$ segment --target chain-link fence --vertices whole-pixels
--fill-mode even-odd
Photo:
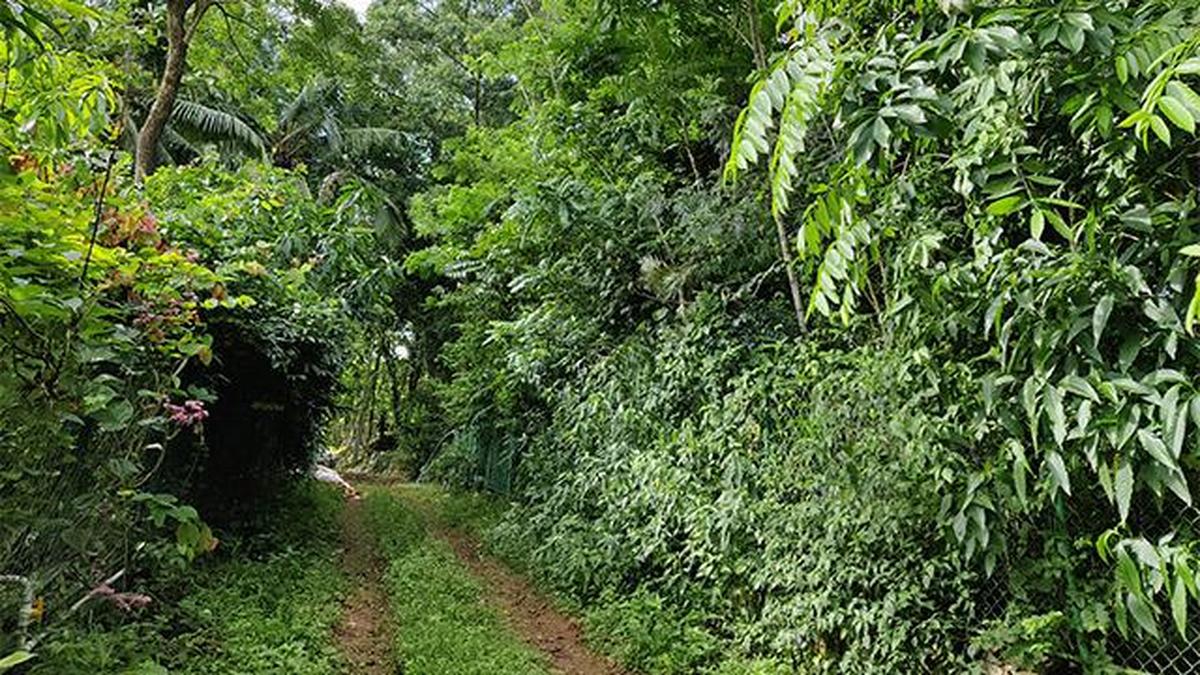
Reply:
[[[1155,675],[1182,675],[1200,672],[1200,621],[1190,620],[1185,638],[1179,634],[1168,614],[1164,612],[1160,629],[1162,640],[1150,638],[1113,639],[1109,646],[1110,652],[1119,665]],[[1174,531],[1185,541],[1193,540],[1196,533],[1200,531],[1200,510],[1184,506],[1170,495],[1161,505],[1144,492],[1131,509],[1131,529],[1153,541]]]
[[[1127,638],[1122,637],[1114,625],[1109,628],[1107,651],[1114,664],[1133,673],[1146,673],[1152,675],[1190,675],[1200,672],[1200,621],[1190,620],[1186,637],[1178,633],[1168,612],[1161,612],[1160,617],[1160,638],[1132,634]],[[1184,506],[1172,498],[1164,499],[1161,504],[1148,494],[1141,494],[1131,509],[1130,530],[1153,541],[1173,531],[1185,540],[1192,540],[1200,528],[1200,510]],[[1013,598],[1015,580],[1009,576],[1009,569],[1001,565],[981,586],[974,600],[978,619],[981,625],[1004,617]],[[1049,532],[1054,527],[1053,514],[1044,514],[1038,518],[1013,524],[1013,529],[1023,529],[1027,532]],[[1088,572],[1106,576],[1112,572],[1096,558],[1096,568]]]
[[[1190,621],[1186,639],[1178,634],[1168,613],[1163,613],[1159,639],[1137,635],[1124,639],[1111,627],[1107,650],[1115,664],[1132,672],[1153,675],[1189,675],[1200,673],[1200,620]],[[473,447],[477,458],[476,474],[482,488],[500,494],[509,494],[512,488],[516,462],[520,452],[519,441],[485,423],[478,423],[464,432],[469,436],[462,441]],[[1130,529],[1152,540],[1171,532],[1177,532],[1189,541],[1200,531],[1200,509],[1180,505],[1177,501],[1168,499],[1160,503],[1144,493],[1131,510]],[[975,615],[973,619],[981,627],[992,621],[1003,619],[1013,598],[1014,590],[1008,568],[1001,564],[980,586],[974,598]],[[1046,513],[1014,524],[1014,529],[1023,529],[1027,532],[1049,532],[1055,527],[1053,514]],[[1096,574],[1109,574],[1109,570],[1097,560]]]
[[[514,467],[516,458],[517,444],[509,435],[497,432],[491,424],[479,423],[465,431],[470,436],[463,441],[474,446],[477,460],[476,475],[484,489],[499,494],[506,495],[511,492]]]

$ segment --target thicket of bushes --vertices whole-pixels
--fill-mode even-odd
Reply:
[[[123,162],[115,167],[103,193],[84,170],[26,167],[0,175],[7,225],[0,231],[1,353],[7,366],[0,372],[0,452],[4,457],[0,569],[26,577],[35,596],[54,609],[42,622],[17,630],[23,592],[16,583],[4,589],[5,634],[29,639],[73,616],[66,609],[111,575],[123,571],[124,587],[136,588],[147,572],[174,569],[217,546],[209,526],[307,467],[317,447],[321,424],[333,412],[343,318],[321,298],[303,266],[280,252],[302,223],[321,214],[296,177],[282,171],[255,170],[253,179],[210,168],[157,174],[144,198],[134,190]],[[201,177],[242,188],[242,194],[214,190]],[[207,212],[177,205],[206,204]]]
[[[444,164],[443,182],[413,200],[414,226],[432,245],[409,256],[406,267],[439,283],[427,300],[439,321],[440,367],[425,369],[445,417],[429,421],[448,435],[423,475],[510,494],[517,504],[494,534],[495,544],[583,606],[626,607],[596,615],[611,634],[641,635],[628,616],[649,613],[681,626],[672,639],[634,649],[626,657],[653,672],[689,672],[729,649],[766,667],[824,672],[952,671],[990,660],[1038,669],[1114,667],[1130,643],[1168,655],[1179,648],[1197,598],[1195,536],[1188,519],[1197,462],[1197,341],[1195,129],[1200,119],[1200,7],[1193,2],[1037,3],[784,2],[775,14],[755,3],[618,2],[542,7],[496,55],[495,71],[516,74],[518,120],[504,128],[471,130]]]
[[[338,46],[358,59],[368,55],[350,10],[313,3],[250,2],[234,10],[241,35],[226,37],[267,62],[268,85],[243,53],[237,74],[227,74],[228,56],[201,17],[214,3],[161,6],[21,0],[0,9],[0,56],[6,65],[0,95],[0,473],[0,671],[39,656],[40,646],[81,650],[78,658],[57,661],[76,667],[92,655],[106,665],[119,663],[100,653],[147,626],[170,633],[196,617],[144,608],[147,602],[180,600],[166,589],[186,585],[188,564],[218,548],[219,529],[259,518],[275,490],[305,472],[338,405],[345,359],[359,336],[361,314],[387,302],[366,277],[386,273],[363,262],[378,260],[380,242],[396,236],[398,210],[381,187],[421,155],[398,130],[353,124],[341,86],[312,67],[312,52]],[[194,44],[180,98],[157,85],[175,40],[167,13],[188,12]],[[254,115],[232,113],[216,82],[255,100]],[[146,148],[136,148],[156,102],[169,118]],[[88,638],[82,627],[118,624],[132,618],[132,627]],[[368,181],[356,173],[370,155],[377,158]],[[63,644],[60,631],[81,639],[79,644]],[[328,66],[337,76],[349,60]]]
[[[927,407],[931,394],[920,363],[879,343],[844,353],[823,351],[810,343],[774,342],[760,346],[745,339],[715,298],[701,298],[682,317],[619,345],[566,387],[546,430],[534,436],[520,459],[518,501],[489,536],[498,551],[529,566],[547,585],[579,603],[602,634],[608,634],[629,663],[648,672],[691,672],[723,661],[758,657],[781,673],[795,667],[861,672],[963,669],[975,659],[967,647],[990,607],[979,601],[989,589],[988,579],[959,556],[952,534],[938,523],[940,474],[961,465],[961,459],[940,434],[941,421]]]

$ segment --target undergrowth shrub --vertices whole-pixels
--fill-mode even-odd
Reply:
[[[177,242],[160,231],[152,210],[135,198],[115,191],[101,195],[85,170],[11,167],[0,161],[0,279],[0,481],[0,574],[11,575],[0,586],[0,654],[7,655],[21,640],[33,645],[47,626],[42,620],[22,628],[15,623],[30,599],[53,607],[52,620],[70,615],[67,608],[104,579],[124,568],[130,577],[149,567],[175,568],[213,547],[211,535],[195,510],[147,485],[170,442],[194,437],[206,413],[200,400],[183,409],[187,399],[205,399],[202,392],[189,391],[177,374],[189,363],[211,357],[211,340],[197,311],[198,301],[222,279],[213,266],[184,256]]]
[[[582,617],[590,642],[599,649],[640,672],[661,673],[694,672],[699,665],[719,662],[722,649],[721,641],[705,628],[706,617],[695,610],[679,611],[673,602],[642,588],[630,594],[617,596],[610,592],[591,600]]]
[[[189,570],[171,575],[160,574],[147,582],[156,605],[128,617],[103,606],[88,607],[73,623],[55,632],[39,650],[29,675],[85,675],[91,673],[179,674],[184,675],[285,672],[300,675],[332,675],[341,671],[342,663],[330,638],[346,583],[337,563],[340,538],[338,519],[343,497],[335,488],[307,483],[283,489],[261,502],[256,517],[241,522],[236,530],[219,531],[223,546]]]
[[[318,445],[321,426],[331,412],[339,374],[341,334],[345,319],[321,294],[308,252],[317,244],[300,236],[303,228],[318,229],[326,215],[285,170],[233,173],[209,165],[156,174],[144,194],[123,177],[128,165],[119,161],[104,191],[83,168],[0,167],[0,208],[7,224],[0,233],[0,368],[0,491],[0,574],[14,575],[0,587],[0,654],[8,654],[24,639],[30,646],[79,617],[68,608],[111,575],[121,572],[118,591],[144,588],[155,574],[168,578],[219,545],[206,522],[239,511],[306,468]],[[54,608],[25,629],[17,627],[27,582],[38,603]]]
[[[939,435],[937,422],[921,406],[926,395],[918,358],[899,349],[860,349],[839,354],[792,342],[746,343],[711,302],[701,304],[684,322],[633,338],[596,364],[566,390],[546,431],[534,439],[523,465],[521,499],[489,536],[502,555],[523,559],[548,586],[594,609],[588,621],[630,664],[651,672],[682,673],[713,666],[713,655],[734,648],[734,655],[774,657],[807,671],[866,672],[962,668],[976,574],[965,567],[937,524],[939,475],[961,461]]]
[[[175,448],[171,473],[184,473],[188,481],[179,487],[211,517],[227,521],[251,513],[257,499],[269,494],[280,481],[305,470],[319,448],[323,424],[333,415],[348,322],[336,303],[323,292],[329,265],[320,265],[325,243],[317,235],[332,216],[312,199],[300,174],[252,164],[234,172],[211,165],[158,171],[148,182],[147,190],[164,228],[199,258],[215,260],[225,280],[202,310],[213,339],[211,363],[184,373],[191,384],[210,392],[214,398],[202,443]]]

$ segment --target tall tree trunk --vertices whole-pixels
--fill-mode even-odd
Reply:
[[[196,28],[212,0],[195,0],[190,25],[188,20],[189,0],[167,0],[167,28],[166,33],[168,42],[165,66],[154,100],[137,136],[135,150],[135,177],[139,184],[155,169],[158,144],[173,110],[185,68],[188,48]]]
[[[372,436],[375,432],[375,417],[377,401],[378,382],[382,361],[382,349],[378,346],[375,351],[373,364],[370,371],[368,389],[365,402],[365,423],[362,429],[361,446],[365,457],[369,451],[373,440]]]
[[[393,425],[393,430],[397,437],[400,435],[402,423],[401,412],[401,395],[396,360],[395,347],[389,339],[387,349],[387,357],[385,362],[388,374],[390,387],[390,403]]]

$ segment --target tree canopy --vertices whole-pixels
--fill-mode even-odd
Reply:
[[[363,14],[326,0],[13,0],[1,7],[0,162],[0,573],[30,578],[42,594],[72,595],[91,568],[176,569],[215,547],[211,528],[329,447],[364,468],[500,494],[509,504],[488,538],[554,592],[587,610],[587,624],[628,667],[646,673],[961,672],[988,664],[1052,672],[1168,668],[1171,653],[1195,654],[1199,559],[1193,491],[1200,465],[1200,280],[1196,185],[1200,154],[1200,2],[1188,1],[596,0],[375,0]],[[27,625],[0,653],[34,651]],[[248,433],[260,451],[239,455]]]

